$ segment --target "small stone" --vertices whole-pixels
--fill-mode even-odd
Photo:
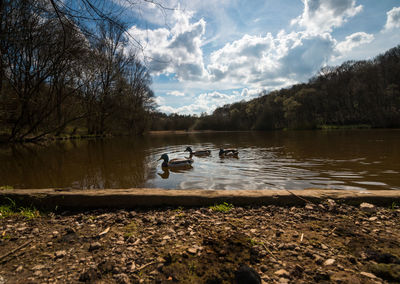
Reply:
[[[101,275],[97,270],[93,268],[89,268],[89,269],[82,273],[79,278],[79,281],[84,282],[94,283],[97,280],[101,277]]]
[[[324,266],[329,266],[334,264],[335,263],[335,259],[329,259],[324,262]]]
[[[91,243],[89,249],[89,251],[93,251],[99,249],[101,246],[102,245],[98,242],[93,242],[95,243]]]
[[[171,239],[171,237],[167,235],[163,237],[163,240],[167,240]]]
[[[268,275],[261,275],[261,278],[263,282],[261,283],[268,283],[272,280],[271,279]]]
[[[310,210],[314,210],[314,205],[311,204],[307,204],[305,207],[305,209]]]
[[[187,251],[192,254],[196,254],[197,252],[197,248],[193,247],[189,248],[188,247]]]
[[[65,250],[61,250],[56,252],[55,251],[55,256],[56,260],[57,258],[61,258],[65,256],[67,254]]]
[[[321,243],[321,248],[325,250],[329,249],[328,248],[326,245],[322,244]]]
[[[326,202],[328,206],[329,210],[330,211],[334,210],[336,206],[337,205],[335,201],[331,199],[328,199]]]
[[[111,227],[107,227],[105,230],[100,233],[99,234],[100,237],[105,235],[109,232],[110,228]]]
[[[32,268],[34,270],[40,270],[45,268],[45,265],[37,265]]]
[[[360,274],[366,277],[373,279],[377,278],[374,274],[366,272],[361,272]]]
[[[133,272],[136,270],[136,262],[135,264],[134,260],[130,266],[130,271]]]
[[[23,270],[23,266],[21,265],[17,267],[15,271],[17,272],[21,272]]]
[[[262,272],[267,272],[268,270],[268,266],[264,265],[262,265],[261,264],[260,269]]]
[[[100,272],[107,273],[113,271],[115,264],[114,262],[108,259],[106,259],[97,266],[97,268]]]
[[[375,216],[373,217],[371,217],[367,220],[371,221],[375,221],[379,218]]]
[[[376,207],[372,204],[368,203],[363,202],[365,203],[361,203],[360,206],[360,208],[362,211],[371,213],[376,211]]]
[[[288,284],[289,282],[289,280],[285,278],[279,278],[278,283],[281,284]]]
[[[283,269],[281,269],[273,273],[276,275],[276,276],[289,278],[290,274],[289,272]]]
[[[120,284],[129,284],[131,283],[130,279],[127,274],[121,273],[122,274],[118,274],[113,277],[115,278],[117,283]]]

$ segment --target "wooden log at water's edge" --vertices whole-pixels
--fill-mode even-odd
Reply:
[[[34,206],[38,208],[52,210],[56,208],[75,210],[105,208],[109,209],[126,208],[144,208],[169,206],[174,207],[182,206],[187,207],[203,207],[227,202],[237,206],[259,206],[263,205],[294,206],[304,205],[307,201],[313,203],[319,203],[324,200],[329,199],[352,205],[357,205],[363,202],[367,202],[380,206],[390,206],[395,202],[400,205],[400,191],[392,190],[337,190],[315,189],[293,190],[175,190],[152,188],[133,188],[131,189],[64,190],[54,189],[16,189],[0,191],[0,201],[3,203],[10,199],[25,206]]]

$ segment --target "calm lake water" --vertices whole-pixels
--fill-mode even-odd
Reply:
[[[100,140],[78,140],[58,142],[45,146],[23,145],[0,148],[0,186],[8,185],[17,188],[112,188],[155,187],[171,189],[297,189],[312,188],[341,189],[400,189],[400,130],[352,130],[350,131],[297,131],[245,132],[155,135],[136,138],[112,138]],[[210,157],[194,158],[193,168],[179,172],[161,170],[161,161],[157,161],[161,154],[166,153],[172,158],[189,156],[184,151],[188,145],[194,150],[204,147],[213,151]],[[221,147],[234,147],[239,149],[239,158],[220,158],[217,151]]]

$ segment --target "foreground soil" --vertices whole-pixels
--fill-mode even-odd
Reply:
[[[0,283],[174,283],[232,283],[235,272],[242,263],[256,269],[264,283],[377,283],[400,282],[400,208],[355,207],[336,204],[332,199],[320,204],[309,204],[303,207],[287,207],[265,206],[253,208],[236,207],[224,212],[209,208],[179,208],[126,211],[108,211],[102,210],[74,213],[49,214],[29,220],[19,215],[0,219],[1,236],[0,247]]]

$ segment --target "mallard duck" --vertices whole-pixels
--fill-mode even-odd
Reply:
[[[185,152],[188,151],[192,157],[192,155],[199,156],[210,155],[212,151],[203,149],[202,150],[192,151],[191,147],[187,147],[185,151]]]
[[[174,168],[183,167],[190,167],[193,162],[193,160],[191,159],[183,158],[178,158],[170,160],[167,154],[163,154],[158,161],[163,160],[162,167]]]
[[[219,155],[220,156],[232,156],[237,157],[238,155],[238,150],[236,149],[231,148],[225,149],[220,148]]]

